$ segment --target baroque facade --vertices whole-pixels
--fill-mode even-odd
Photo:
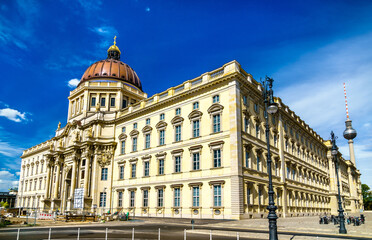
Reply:
[[[70,92],[67,124],[62,128],[59,123],[54,138],[23,151],[22,166],[19,186],[18,205],[22,207],[38,208],[44,211],[74,211],[74,189],[84,189],[84,211],[110,212],[123,211],[137,216],[233,219],[265,217],[268,203],[268,180],[262,94],[262,86],[235,61],[230,62],[217,69],[150,97],[143,92],[141,82],[133,69],[120,60],[120,50],[115,44],[109,48],[107,59],[96,62],[87,69],[76,89]],[[270,141],[273,159],[273,181],[279,217],[337,213],[337,189],[334,164],[330,155],[331,142],[323,139],[286,105],[277,97],[279,112],[270,117]],[[342,197],[347,212],[356,212],[363,208],[361,195],[360,174],[354,163],[343,158],[340,152],[341,166],[340,176]]]

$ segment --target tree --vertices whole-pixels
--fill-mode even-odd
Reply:
[[[0,206],[6,209],[10,206],[9,205],[7,202],[2,201],[1,203],[0,201]]]
[[[362,192],[364,208],[366,210],[372,210],[372,192],[370,191],[370,187],[366,184],[362,184]]]

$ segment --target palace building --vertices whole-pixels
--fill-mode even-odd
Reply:
[[[108,50],[108,57],[89,66],[83,75],[78,86],[69,95],[68,121],[64,127],[58,126],[54,138],[23,151],[18,198],[18,207],[37,208],[44,212],[57,211],[83,211],[101,213],[128,212],[132,215],[146,217],[202,218],[227,219],[258,218],[267,217],[268,193],[267,155],[264,122],[262,86],[234,60],[221,67],[149,97],[144,91],[137,73],[129,66],[120,60],[121,53],[115,42]],[[337,189],[335,171],[330,149],[331,141],[323,139],[278,97],[274,99],[279,105],[279,111],[270,117],[270,140],[273,162],[272,166],[275,201],[278,217],[304,216],[328,213],[337,214]],[[360,173],[354,162],[344,159],[339,152],[341,192],[346,212],[358,212],[363,208],[361,192]],[[79,201],[84,203],[77,209],[74,204],[76,188],[82,195]]]

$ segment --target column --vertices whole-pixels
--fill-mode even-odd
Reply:
[[[84,173],[85,171],[84,182],[84,196],[87,197],[88,197],[89,190],[88,192],[88,190],[90,173],[89,169],[90,161],[90,155],[88,154],[84,157],[86,157],[85,162],[85,169]]]
[[[54,192],[53,197],[55,199],[59,198],[58,197],[60,182],[60,164],[61,164],[59,160],[59,158],[56,162],[56,180],[54,188]]]
[[[51,174],[51,167],[50,158],[49,161],[46,161],[47,172],[47,176],[45,184],[46,194],[45,198],[50,198],[50,188],[51,182],[50,184]]]
[[[92,190],[91,194],[92,200],[92,204],[97,204],[97,198],[96,200],[97,193],[96,195],[97,187],[97,181],[98,175],[97,170],[98,172],[97,165],[97,145],[96,147],[94,157],[92,169],[93,169],[92,176]]]
[[[76,181],[76,170],[77,160],[74,156],[73,161],[73,165],[71,178],[71,182],[70,197],[68,198],[73,199],[75,187]]]

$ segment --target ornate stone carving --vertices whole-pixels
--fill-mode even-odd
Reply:
[[[85,134],[86,138],[92,138],[93,136],[93,129],[91,125],[87,130],[86,128]]]
[[[110,148],[106,148],[106,149],[102,151],[100,155],[97,155],[97,160],[100,166],[102,167],[106,166],[110,164],[113,156],[112,152]]]

